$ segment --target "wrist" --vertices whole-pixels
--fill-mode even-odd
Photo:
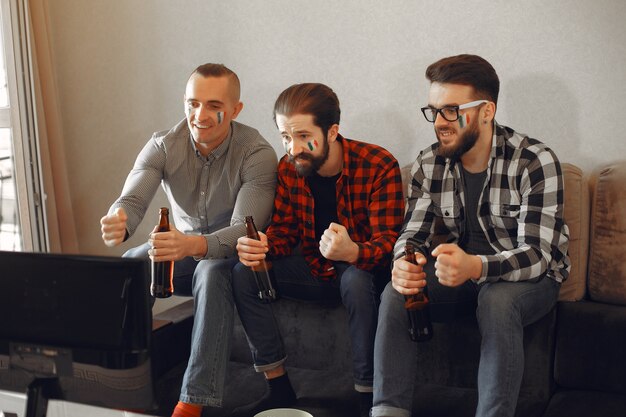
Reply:
[[[481,278],[482,274],[482,259],[477,255],[472,255],[472,269],[470,278],[474,280],[478,280]]]
[[[188,236],[192,239],[192,255],[194,258],[198,258],[202,259],[206,256],[208,248],[207,242],[205,237],[201,235]]]
[[[349,260],[347,261],[351,264],[356,264],[358,260],[359,256],[360,248],[358,244],[354,242],[353,243],[353,249]]]

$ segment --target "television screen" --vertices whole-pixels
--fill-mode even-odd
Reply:
[[[149,264],[143,260],[106,257],[0,251],[0,321],[0,389],[28,393],[28,408],[39,407],[49,399],[58,399],[106,407],[149,411],[155,408],[150,359],[151,321],[151,302],[149,296]]]

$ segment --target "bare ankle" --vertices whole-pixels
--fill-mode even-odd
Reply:
[[[273,379],[281,376],[285,374],[286,373],[285,369],[282,365],[278,367],[267,371],[264,371],[265,378],[268,379]]]

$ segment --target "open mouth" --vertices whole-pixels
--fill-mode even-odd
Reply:
[[[203,125],[195,123],[194,122],[193,126],[199,129],[208,129],[212,127],[208,125]]]
[[[450,129],[444,129],[436,131],[441,138],[447,138],[454,135],[455,133],[455,131]]]
[[[456,135],[456,131],[452,129],[441,129],[436,131],[437,137],[440,142],[444,142],[446,143],[450,141]]]

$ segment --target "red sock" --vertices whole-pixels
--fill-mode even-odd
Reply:
[[[171,417],[201,417],[203,405],[190,404],[179,401],[175,408]]]

